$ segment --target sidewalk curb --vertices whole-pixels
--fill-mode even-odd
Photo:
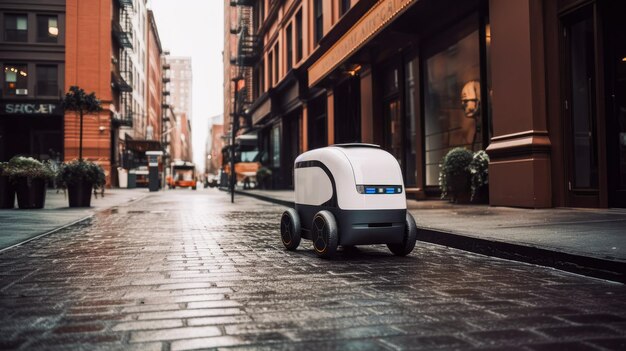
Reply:
[[[71,222],[52,229],[48,231],[36,235],[23,241],[4,248],[0,248],[0,254],[1,254],[7,251],[35,240],[54,233],[70,227],[81,223],[90,219],[94,217],[97,213],[102,212],[121,205],[122,204],[128,204],[136,202],[141,200],[149,196],[151,194],[145,194],[145,195],[134,198],[126,202],[106,207],[99,209],[93,213],[84,217]]]
[[[295,203],[291,201],[287,201],[273,198],[262,195],[251,193],[244,191],[239,190],[235,190],[235,194],[238,194],[247,196],[258,199],[264,201],[276,204],[281,205],[286,207],[295,208]]]
[[[441,245],[494,257],[544,266],[582,275],[594,277],[622,283],[626,283],[626,263],[579,255],[531,246],[484,239],[427,228],[419,227],[418,240]]]
[[[626,284],[626,263],[598,258],[573,254],[531,246],[484,239],[418,226],[418,240],[480,254],[495,257],[553,268],[573,273],[617,282]],[[291,208],[296,207],[294,202],[277,199],[262,195],[236,190],[235,193]]]
[[[45,236],[49,235],[75,225],[79,224],[92,218],[96,214],[92,214],[61,226],[27,239],[21,242],[12,245],[5,248],[0,249],[0,254],[17,247]]]

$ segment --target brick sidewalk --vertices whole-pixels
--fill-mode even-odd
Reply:
[[[492,256],[551,267],[585,275],[626,283],[626,239],[623,235],[626,231],[626,209],[583,209],[563,208],[541,209],[526,209],[480,205],[459,205],[439,200],[416,201],[407,200],[407,207],[415,219],[418,227],[418,240],[429,242]],[[239,190],[237,194],[251,197],[289,207],[294,207],[294,192],[290,190]]]
[[[216,191],[156,193],[138,202],[99,213],[89,221],[0,253],[0,349],[55,349],[180,350],[208,348],[311,350],[378,350],[450,348],[465,349],[488,348],[540,350],[549,349],[624,349],[626,342],[626,286],[526,264],[492,258],[422,242],[407,258],[393,257],[383,245],[340,253],[335,261],[317,259],[307,241],[295,252],[284,251],[279,239],[278,222],[283,208],[240,196],[233,205],[225,193]]]

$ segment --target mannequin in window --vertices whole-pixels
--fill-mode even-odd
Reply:
[[[473,80],[468,82],[463,86],[461,94],[461,100],[464,112],[467,118],[475,118],[479,116],[480,110],[480,84],[477,80]]]
[[[468,128],[467,132],[472,134],[472,150],[474,150],[477,137],[480,132],[479,122],[481,101],[480,100],[480,82],[476,80],[471,80],[464,85],[461,92],[461,101],[465,117],[473,120],[473,128]]]

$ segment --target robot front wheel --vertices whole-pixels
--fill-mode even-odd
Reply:
[[[280,231],[281,229],[281,239],[283,244],[287,250],[296,250],[300,243],[301,239],[301,229],[300,220],[298,214],[295,210],[291,208],[284,212],[281,218]]]
[[[332,258],[336,252],[338,244],[338,229],[336,221],[332,213],[326,210],[321,210],[313,218],[311,229],[311,239],[312,239],[315,252],[320,258]]]
[[[417,227],[414,219],[411,214],[407,211],[406,215],[404,237],[402,243],[396,244],[387,244],[388,248],[394,255],[399,256],[405,256],[409,254],[414,248],[416,243],[417,233]]]

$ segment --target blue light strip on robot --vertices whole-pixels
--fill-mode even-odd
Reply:
[[[370,195],[377,194],[388,194],[386,195],[395,194],[402,194],[402,185],[391,185],[393,186],[385,185],[357,185],[357,192],[361,194],[366,194]]]

